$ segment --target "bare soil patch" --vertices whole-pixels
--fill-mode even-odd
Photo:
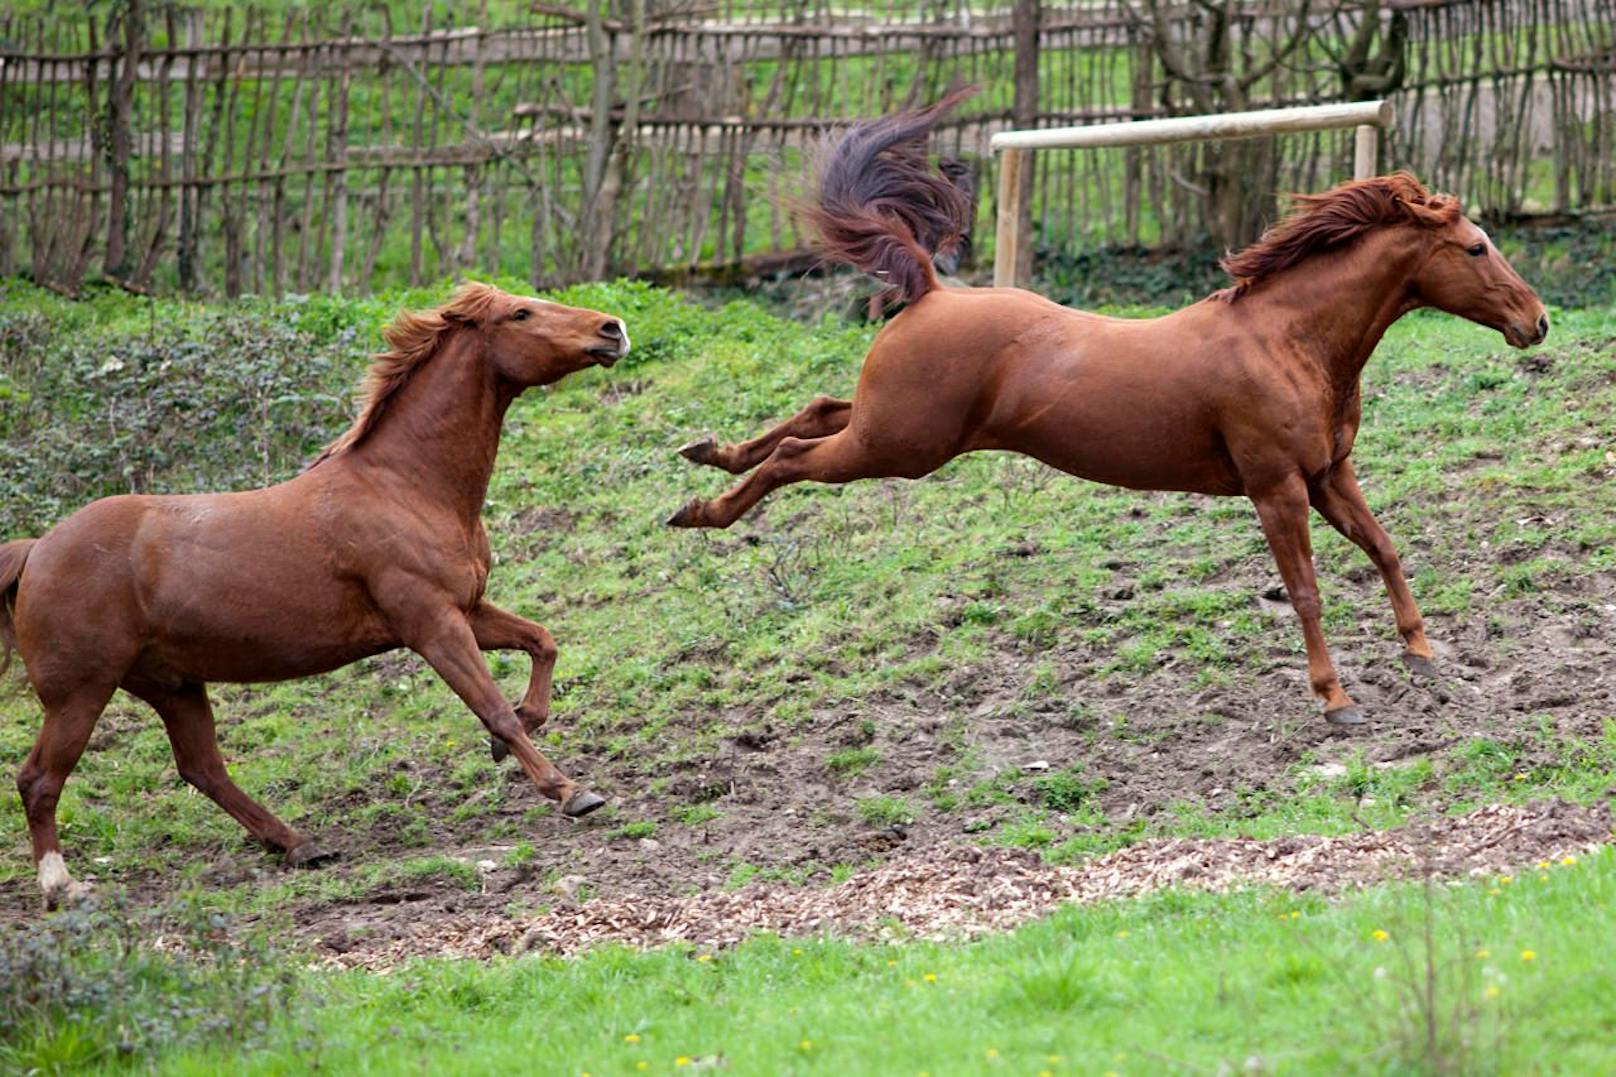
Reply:
[[[760,930],[795,938],[827,934],[874,938],[957,938],[1016,927],[1065,903],[1134,897],[1173,885],[1214,891],[1258,884],[1324,893],[1403,877],[1482,875],[1586,854],[1612,838],[1610,810],[1549,801],[1525,806],[1490,806],[1465,815],[1392,830],[1334,837],[1296,836],[1264,841],[1245,839],[1179,839],[1140,843],[1077,867],[1049,865],[1024,850],[957,848],[938,856],[905,855],[828,889],[767,883],[682,897],[652,892],[580,900],[576,880],[551,888],[552,907],[533,915],[512,915],[496,907],[502,898],[492,893],[446,899],[429,893],[399,894],[396,904],[330,908],[305,912],[297,918],[327,964],[381,970],[423,955],[475,958],[523,952],[573,953],[605,942],[647,947],[681,942],[705,950],[731,945]],[[485,886],[499,888],[496,872],[486,871]]]

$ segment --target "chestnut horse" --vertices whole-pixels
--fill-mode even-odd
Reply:
[[[367,396],[356,423],[300,475],[278,486],[238,493],[182,496],[117,496],[93,502],[41,538],[0,545],[0,642],[19,651],[45,711],[43,727],[17,778],[46,904],[80,891],[63,862],[55,822],[57,798],[117,687],[151,704],[165,724],[180,774],[292,865],[309,865],[332,855],[261,807],[232,782],[220,754],[205,683],[274,681],[318,674],[403,645],[422,655],[567,816],[582,816],[605,803],[553,767],[528,737],[547,717],[556,647],[545,628],[497,608],[483,598],[491,552],[480,517],[506,411],[518,394],[593,365],[610,366],[629,349],[621,320],[468,283],[438,310],[402,314],[384,333],[390,350],[376,357],[367,379]],[[533,658],[526,697],[515,707],[503,699],[479,652],[519,649]]]
[[[819,396],[796,416],[751,441],[724,446],[706,437],[679,450],[687,459],[748,477],[718,498],[692,500],[667,520],[675,527],[726,527],[786,483],[925,476],[960,454],[980,450],[1019,451],[1076,476],[1123,487],[1251,498],[1305,637],[1310,682],[1333,724],[1361,724],[1364,714],[1343,689],[1327,652],[1310,548],[1309,505],[1369,556],[1384,580],[1412,670],[1428,676],[1433,654],[1394,548],[1367,505],[1349,460],[1361,414],[1360,373],[1386,328],[1408,311],[1429,305],[1497,330],[1516,348],[1540,343],[1549,329],[1544,306],[1452,197],[1430,194],[1408,173],[1346,183],[1322,194],[1296,197],[1296,210],[1249,248],[1222,262],[1236,284],[1188,308],[1151,320],[1123,320],[1070,310],[1021,289],[942,288],[930,254],[967,226],[965,199],[925,163],[924,138],[959,91],[930,109],[856,125],[827,152],[811,214],[827,256],[880,276],[909,304],[876,335],[851,401]]]

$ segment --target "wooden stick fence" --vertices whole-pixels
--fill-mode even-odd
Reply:
[[[1136,15],[1155,0],[1005,0],[985,9],[965,0],[891,0],[864,10],[820,0],[605,0],[589,9],[544,4],[504,25],[490,23],[487,6],[425,3],[419,17],[393,24],[388,5],[201,12],[128,0],[67,15],[0,12],[0,274],[22,272],[69,293],[95,274],[133,288],[280,294],[317,288],[356,291],[470,272],[524,276],[540,287],[605,274],[685,270],[798,250],[806,243],[785,197],[801,187],[806,147],[831,125],[934,100],[956,78],[981,84],[984,91],[939,133],[936,150],[971,159],[980,191],[1003,185],[988,141],[1006,129],[1126,124],[1197,113],[1192,86],[1169,72],[1152,44],[1160,31],[1188,41],[1217,4],[1163,4],[1160,27]],[[1402,35],[1392,100],[1398,119],[1382,141],[1385,156],[1484,213],[1567,212],[1616,204],[1616,13],[1609,0],[1314,0],[1311,59],[1274,64],[1253,82],[1246,108],[1314,106],[1361,94],[1344,58],[1352,41]],[[1046,250],[1191,242],[1206,229],[1204,192],[1195,190],[1220,143],[1133,146],[1105,154],[1046,150],[1022,163],[1027,229]],[[1351,142],[1318,130],[1282,140],[1270,165],[1276,187],[1310,190],[1349,166]],[[1266,56],[1292,16],[1289,0],[1232,0],[1230,26],[1248,57]]]
[[[998,210],[994,270],[995,287],[1014,287],[1023,243],[1022,175],[1032,151],[1043,149],[1094,149],[1264,137],[1296,133],[1355,128],[1354,176],[1361,179],[1377,173],[1378,129],[1391,125],[1395,111],[1389,101],[1365,102],[1150,120],[1094,126],[1005,131],[992,136],[991,148],[1000,154]]]

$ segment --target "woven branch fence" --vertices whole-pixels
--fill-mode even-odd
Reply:
[[[1003,128],[1102,122],[1195,112],[1204,86],[1173,72],[1161,40],[1193,42],[1208,4],[1151,4],[1153,23],[1136,0],[994,6],[995,0],[837,8],[818,0],[660,4],[655,0],[578,0],[491,19],[487,7],[427,5],[404,26],[387,9],[191,10],[128,1],[76,15],[0,15],[0,274],[23,272],[65,293],[102,274],[132,289],[274,294],[418,283],[456,273],[507,273],[543,286],[622,273],[676,273],[704,266],[783,263],[806,245],[790,207],[806,176],[806,150],[830,124],[930,101],[958,78],[984,87],[937,136],[937,150],[966,160],[984,193],[994,191],[988,136]],[[1616,207],[1616,8],[1607,0],[1387,0],[1383,3],[1254,0],[1224,8],[1254,78],[1245,95],[1253,107],[1375,96],[1353,80],[1385,70],[1351,55],[1354,41],[1394,41],[1398,119],[1381,155],[1491,215]],[[1033,233],[1045,248],[1185,243],[1208,233],[1206,178],[1215,146],[1042,153],[1030,178]],[[1332,134],[1277,139],[1269,173],[1276,189],[1314,190],[1348,174],[1351,137]],[[1292,52],[1275,45],[1300,24],[1307,32]]]

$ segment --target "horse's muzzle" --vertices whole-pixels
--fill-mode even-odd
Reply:
[[[596,357],[604,367],[610,367],[629,353],[631,343],[622,320],[613,318],[602,325],[598,335],[609,343],[588,349],[589,354]]]
[[[1505,329],[1503,334],[1506,340],[1511,346],[1524,349],[1542,343],[1548,335],[1550,324],[1547,312],[1540,312],[1535,323],[1519,322],[1511,322]]]

